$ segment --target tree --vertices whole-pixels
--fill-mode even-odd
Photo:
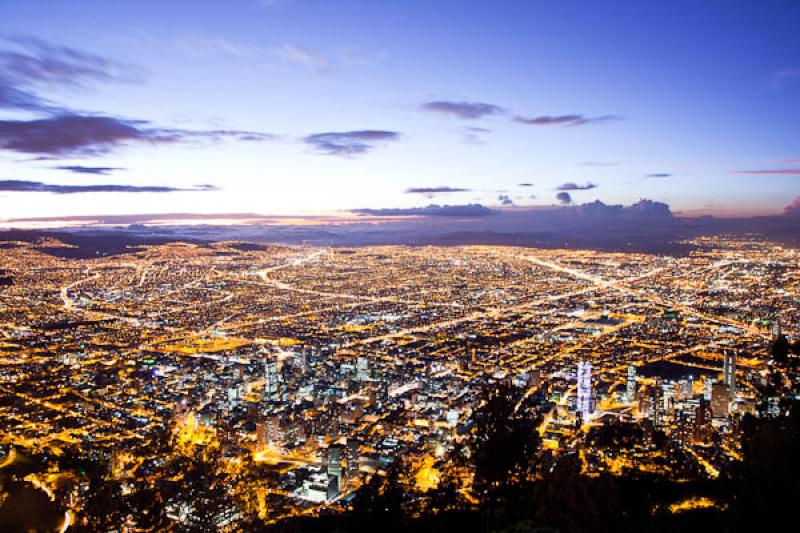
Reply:
[[[538,417],[534,418],[522,408],[522,397],[518,390],[507,384],[495,384],[485,389],[481,405],[473,415],[474,431],[472,449],[472,456],[475,473],[473,485],[475,494],[481,499],[493,499],[496,495],[512,486],[529,480],[535,468],[540,439],[537,429]]]
[[[783,364],[787,363],[790,349],[790,345],[786,337],[782,333],[770,344],[770,354],[776,363]]]
[[[165,503],[160,492],[149,485],[145,485],[132,494],[128,499],[131,512],[138,529],[144,531],[165,531],[169,526],[170,522],[166,515],[165,508]]]
[[[738,478],[739,482],[733,504],[738,515],[737,522],[745,527],[758,525],[763,529],[767,524],[792,523],[796,511],[794,507],[800,499],[800,425],[800,402],[791,401],[782,415],[774,418],[758,418],[748,415],[742,420],[742,444],[743,460]]]
[[[353,515],[356,527],[369,530],[376,524],[381,524],[384,531],[402,531],[413,512],[409,507],[412,501],[405,485],[406,480],[410,478],[410,465],[401,459],[397,459],[387,469],[385,476],[374,474],[366,484],[359,490],[354,504]]]
[[[581,462],[577,455],[572,454],[558,457],[535,491],[535,523],[540,526],[549,526],[562,533],[577,533],[589,531],[598,533],[615,530],[611,520],[616,514],[617,501],[616,497],[617,489],[613,482],[604,478],[589,478],[581,475]]]
[[[118,530],[127,512],[119,482],[98,476],[91,476],[89,482],[89,489],[82,510],[86,524],[86,531],[99,532]]]

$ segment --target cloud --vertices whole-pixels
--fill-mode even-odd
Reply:
[[[772,79],[770,83],[773,89],[778,90],[782,89],[787,84],[797,79],[800,79],[800,67],[790,67],[779,70],[773,74]]]
[[[491,131],[487,128],[473,127],[466,127],[462,129],[462,139],[466,144],[481,145],[485,144],[485,140],[483,139],[482,135]]]
[[[446,193],[463,192],[467,192],[471,189],[453,187],[445,186],[440,186],[438,187],[415,187],[409,188],[405,191],[406,193],[423,194],[435,194]]]
[[[792,203],[785,208],[784,214],[788,216],[793,216],[800,217],[800,196],[797,196]]]
[[[363,154],[375,148],[378,143],[384,143],[399,140],[401,136],[399,132],[378,130],[357,130],[344,132],[329,132],[313,134],[306,137],[302,140],[324,154],[347,157]]]
[[[670,173],[650,173],[645,175],[645,177],[652,178],[665,178],[670,177],[673,175]]]
[[[50,102],[25,89],[13,86],[7,81],[0,77],[0,108],[44,112],[55,112],[60,109]]]
[[[275,50],[276,55],[285,61],[297,64],[317,74],[327,73],[329,69],[328,62],[322,57],[309,50],[293,44],[285,44]]]
[[[173,40],[173,45],[176,50],[190,56],[197,57],[202,57],[225,56],[250,59],[262,56],[266,53],[266,50],[260,47],[241,44],[221,37],[203,37],[195,35],[181,35]]]
[[[37,90],[59,87],[73,89],[85,89],[90,82],[140,82],[143,78],[143,71],[137,67],[116,62],[98,55],[92,54],[72,48],[53,45],[33,37],[16,37],[1,40],[7,45],[0,50],[0,108],[49,113],[65,112],[63,108],[48,100],[37,95]]]
[[[589,190],[598,187],[598,185],[590,182],[588,182],[584,185],[580,185],[574,182],[567,182],[558,186],[555,190],[564,191],[568,191]]]
[[[92,156],[101,155],[128,143],[149,143],[154,144],[199,141],[216,142],[226,138],[244,141],[259,141],[270,140],[275,137],[267,133],[233,130],[189,130],[153,127],[148,121],[123,119],[98,115],[63,114],[47,118],[30,120],[0,120],[0,150],[5,150],[50,156]]]
[[[567,115],[547,116],[540,116],[529,118],[517,116],[513,120],[522,124],[540,126],[560,125],[565,126],[577,126],[617,121],[623,118],[618,115],[606,115],[594,117],[588,117],[581,114],[571,114]]]
[[[566,205],[571,204],[573,201],[571,195],[567,192],[560,192],[556,194],[556,198],[561,204]]]
[[[500,201],[502,206],[503,205],[513,205],[513,200],[507,195],[498,195],[498,201]]]
[[[14,37],[5,40],[13,45],[11,49],[0,50],[0,78],[12,81],[19,85],[60,86],[67,86],[75,88],[84,88],[88,82],[140,82],[143,78],[143,72],[139,67],[114,61],[101,56],[65,46],[54,45],[33,37]]]
[[[369,53],[365,52],[356,46],[348,45],[339,48],[338,53],[340,61],[346,65],[356,66],[361,65],[375,64],[383,62],[387,56],[386,52],[381,50]]]
[[[163,186],[140,186],[115,184],[105,185],[74,185],[48,184],[35,181],[13,180],[0,180],[0,191],[7,192],[43,192],[59,194],[94,193],[98,192],[131,193],[155,193],[178,192],[193,192],[218,190],[213,185],[202,185],[191,188],[179,188]]]
[[[371,216],[421,216],[444,217],[480,217],[495,214],[494,210],[480,204],[450,205],[442,205],[432,204],[425,207],[403,208],[392,208],[372,209],[368,208],[351,210],[352,213]]]
[[[526,182],[524,183],[519,183],[518,186],[521,187],[532,187],[534,186],[533,183]]]
[[[600,167],[614,167],[619,166],[619,162],[612,162],[592,161],[587,161],[579,163],[581,166]]]
[[[800,176],[800,168],[785,168],[783,169],[767,169],[745,170],[735,171],[734,174],[747,175],[783,175]]]
[[[92,166],[71,165],[52,167],[59,170],[65,170],[73,173],[99,175],[107,175],[115,171],[124,169],[117,167],[96,167]]]
[[[421,104],[420,108],[424,111],[434,112],[449,115],[466,120],[482,118],[485,116],[494,115],[504,112],[502,108],[496,105],[482,102],[471,102],[463,101],[459,102],[449,101],[432,101]]]

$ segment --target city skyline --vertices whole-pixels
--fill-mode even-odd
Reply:
[[[240,0],[223,3],[81,2],[70,4],[37,1],[0,5],[4,26],[0,50],[0,210],[4,219],[152,213],[255,213],[259,215],[351,217],[353,210],[479,204],[498,211],[590,203],[632,204],[643,198],[665,203],[680,215],[754,216],[780,214],[800,196],[799,38],[794,31],[800,10],[794,2],[620,3],[611,8],[590,2],[558,6],[546,3],[388,3]]]

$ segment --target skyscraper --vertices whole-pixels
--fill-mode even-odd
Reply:
[[[327,462],[328,488],[328,499],[332,499],[338,494],[341,483],[342,471],[342,447],[338,445],[330,445],[327,450]]]
[[[265,362],[264,377],[264,387],[262,395],[262,400],[267,403],[278,398],[278,380],[277,363],[273,357],[268,356]]]
[[[356,379],[360,381],[365,381],[369,379],[369,360],[365,357],[361,356],[356,359]]]
[[[359,477],[360,457],[360,441],[357,439],[348,437],[346,447],[346,465],[345,476],[350,484],[353,482]]]
[[[735,352],[725,352],[724,356],[723,373],[723,383],[729,387],[731,396],[734,396],[736,392],[736,357]]]
[[[626,396],[626,401],[630,403],[634,402],[636,397],[637,387],[637,371],[635,365],[629,365],[627,369]]]
[[[580,415],[583,422],[588,421],[592,411],[591,363],[584,361],[578,362],[577,379],[577,401],[576,410]]]

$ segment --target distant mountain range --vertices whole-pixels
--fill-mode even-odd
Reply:
[[[123,253],[141,244],[156,244],[175,240],[196,242],[233,241],[329,246],[402,245],[501,245],[630,251],[679,255],[689,251],[691,246],[681,241],[702,235],[747,234],[792,246],[800,246],[800,202],[796,201],[781,215],[742,218],[690,217],[675,216],[666,204],[649,200],[642,200],[629,206],[605,204],[599,201],[578,205],[525,208],[491,208],[479,204],[459,205],[432,205],[414,208],[358,209],[342,216],[320,217],[269,217],[251,214],[202,215],[196,214],[122,215],[10,221],[5,225],[40,223],[65,226],[56,230],[0,230],[0,240],[32,240],[51,235],[79,249],[65,254],[80,256]]]

